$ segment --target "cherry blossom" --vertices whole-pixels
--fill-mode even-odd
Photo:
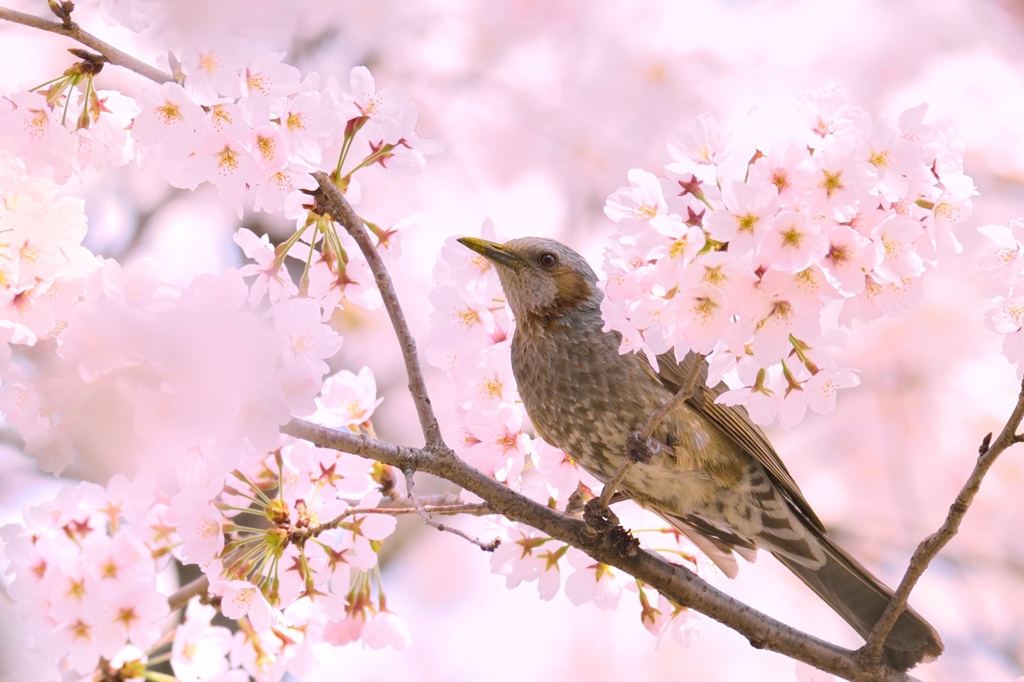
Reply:
[[[342,370],[326,379],[320,396],[317,400],[318,410],[315,417],[320,422],[335,428],[344,427],[356,427],[369,421],[375,409],[384,399],[377,399],[377,388],[373,373],[369,368],[365,367],[357,374],[347,370]]]
[[[692,174],[703,182],[713,184],[717,182],[716,166],[724,160],[728,152],[729,136],[722,133],[718,124],[710,114],[703,114],[698,117],[693,132],[677,132],[669,140],[668,151],[674,162],[665,167],[673,174]]]
[[[224,627],[210,625],[217,610],[211,606],[202,604],[198,599],[193,599],[187,606],[183,624],[177,628],[172,649],[171,663],[175,676],[182,682],[195,682],[212,679],[227,672],[230,667],[226,657],[230,649],[232,638],[230,630]]]
[[[182,70],[187,76],[184,82],[184,88],[192,100],[201,105],[217,105],[221,98],[235,99],[241,95],[241,85],[239,73],[245,64],[246,49],[244,41],[231,37],[224,37],[215,45],[204,50],[190,49],[183,52],[181,59]]]
[[[559,562],[569,548],[565,545],[549,546],[553,541],[531,528],[517,524],[508,527],[508,540],[501,543],[491,556],[491,572],[497,574],[506,576],[506,584],[511,589],[523,582],[538,580],[538,589],[542,599],[551,600],[557,593],[560,582]]]
[[[150,23],[149,12],[145,0],[100,0],[100,13],[107,25],[121,25],[135,32],[139,32],[149,27]]]
[[[194,150],[198,140],[198,134],[206,129],[205,116],[200,106],[191,99],[183,88],[176,83],[170,82],[159,85],[147,85],[142,87],[136,97],[136,101],[141,111],[135,118],[132,128],[132,137],[147,148],[160,144],[163,153],[174,159],[184,159]]]
[[[567,554],[568,564],[576,569],[565,581],[565,595],[576,605],[592,602],[601,610],[614,610],[618,605],[622,592],[622,583],[617,580],[611,567],[600,563],[575,548],[570,548]]]

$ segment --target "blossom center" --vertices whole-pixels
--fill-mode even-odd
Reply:
[[[755,226],[759,219],[759,217],[751,213],[746,213],[748,214],[734,216],[738,231],[746,233],[753,233]]]
[[[781,167],[773,171],[771,175],[771,181],[776,187],[778,192],[780,193],[787,188],[791,186],[787,171]]]
[[[869,159],[869,162],[873,165],[879,168],[886,168],[892,165],[892,154],[887,151],[874,152]]]
[[[820,185],[821,188],[825,189],[827,196],[831,197],[831,196],[844,187],[844,186],[841,180],[842,171],[828,172],[830,171],[823,171],[824,178]]]
[[[782,247],[799,248],[804,235],[795,227],[791,227],[782,233]]]
[[[184,120],[181,110],[178,104],[170,100],[166,100],[163,106],[157,108],[156,112],[157,116],[161,119],[164,125],[174,125]]]
[[[212,74],[218,70],[221,64],[219,56],[216,52],[210,52],[203,55],[200,61],[200,67],[205,71]]]

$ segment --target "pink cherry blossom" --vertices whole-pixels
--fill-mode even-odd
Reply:
[[[334,356],[342,345],[342,337],[330,327],[321,322],[320,307],[316,301],[306,298],[291,298],[279,302],[272,310],[275,328],[282,337],[285,345],[283,355],[285,361],[298,360],[306,362],[323,374],[329,371],[325,359]]]
[[[231,633],[226,627],[210,625],[216,613],[216,608],[203,604],[196,598],[190,601],[186,610],[184,622],[178,626],[174,639],[171,662],[175,676],[182,682],[195,682],[212,679],[228,671],[229,666],[226,656],[230,649],[232,638]]]
[[[872,239],[880,246],[882,261],[873,270],[882,280],[894,283],[900,283],[906,278],[919,277],[924,271],[924,261],[914,248],[913,244],[923,232],[922,226],[917,222],[898,215],[892,215],[879,224],[872,232]]]
[[[393,533],[398,521],[392,516],[381,514],[352,515],[345,526],[351,536],[353,551],[353,560],[352,565],[362,570],[368,570],[377,564],[377,555],[370,545],[370,541],[382,541]],[[370,492],[359,501],[358,508],[372,508],[378,506],[383,496],[379,492]]]
[[[288,196],[299,190],[311,190],[317,187],[315,179],[310,175],[309,170],[300,165],[291,164],[270,174],[259,182],[257,188],[254,199],[254,210],[270,213],[280,212],[284,206]]]
[[[773,421],[778,414],[779,404],[777,397],[768,388],[744,387],[730,390],[722,394],[716,399],[717,403],[730,406],[740,405],[745,407],[752,420],[758,424],[767,424]]]
[[[100,12],[102,17],[107,24],[112,26],[121,25],[135,32],[140,32],[149,27],[150,23],[150,16],[145,0],[100,0]]]
[[[287,144],[291,156],[298,157],[311,164],[319,163],[323,157],[323,151],[333,140],[335,133],[335,112],[333,106],[323,98],[320,92],[310,91],[297,94],[289,98],[280,116],[281,124],[281,132]]]
[[[364,644],[371,649],[380,649],[389,647],[399,651],[409,646],[411,639],[407,626],[397,615],[385,610],[375,614],[367,621],[362,629],[361,638]]]
[[[667,170],[675,174],[692,174],[705,183],[713,184],[717,182],[716,165],[723,161],[728,151],[729,136],[723,133],[714,118],[708,113],[698,116],[693,132],[679,131],[673,134],[668,143],[668,152],[674,162],[666,166]]]
[[[765,264],[782,271],[796,273],[823,259],[829,251],[829,240],[818,231],[818,226],[808,220],[805,214],[785,211],[780,213],[772,220],[771,228],[765,235],[759,258]]]
[[[544,482],[548,496],[557,501],[558,509],[564,509],[571,495],[576,492],[579,484],[581,471],[575,463],[561,450],[549,444],[541,438],[533,438],[531,442],[531,458],[536,470],[544,475]]]
[[[223,517],[211,504],[192,504],[188,497],[176,499],[173,508],[178,519],[177,531],[182,540],[181,557],[187,563],[205,563],[216,557],[224,549],[224,537],[222,526]]]
[[[281,62],[285,53],[261,53],[250,56],[241,74],[241,86],[242,94],[251,98],[263,99],[271,97],[279,97],[291,95],[298,90],[299,82],[299,70],[292,66]]]
[[[317,400],[318,409],[315,417],[319,422],[334,428],[345,427],[355,427],[368,422],[377,406],[382,402],[382,398],[378,399],[376,383],[373,373],[367,366],[360,370],[359,375],[347,370],[342,370],[327,378],[324,382],[320,396]]]
[[[652,174],[640,169],[632,169],[627,174],[630,184],[629,188],[621,188],[608,197],[604,210],[606,215],[615,222],[619,222],[623,220],[645,220],[667,213],[668,206],[663,194],[662,181]]]
[[[4,148],[14,157],[22,160],[30,172],[45,167],[53,168],[54,182],[64,184],[72,173],[73,146],[70,132],[61,124],[60,111],[50,107],[44,96],[38,93],[21,92],[10,96],[9,101],[13,106],[6,113],[0,108],[0,139],[5,141]]]
[[[372,141],[380,140],[385,144],[395,144],[401,138],[403,130],[402,118],[403,110],[407,100],[407,95],[404,89],[397,86],[390,86],[378,92],[373,76],[365,66],[357,66],[350,73],[351,99],[349,99],[357,108],[361,115],[369,119],[369,127],[366,131]]]
[[[245,43],[241,39],[230,37],[223,37],[218,40],[216,45],[204,50],[192,49],[184,51],[181,60],[182,69],[187,76],[184,83],[185,90],[196,103],[203,105],[216,105],[219,99],[224,97],[235,99],[241,95],[239,76],[239,72],[245,64]]]
[[[275,303],[298,292],[298,289],[287,270],[283,265],[283,260],[278,260],[274,249],[271,245],[267,236],[258,237],[251,231],[246,228],[240,228],[234,237],[235,242],[240,246],[247,257],[256,262],[242,267],[239,271],[242,276],[258,275],[256,282],[251,287],[250,304],[258,304],[269,291],[270,302]]]
[[[514,588],[524,581],[529,582],[538,579],[538,588],[542,598],[546,600],[552,599],[557,592],[560,582],[559,562],[568,550],[568,546],[558,544],[556,549],[552,549],[552,539],[544,536],[532,528],[518,524],[511,524],[508,529],[508,540],[502,542],[491,555],[490,563],[492,573],[506,576],[506,584],[509,589]]]
[[[795,202],[799,201],[809,189],[809,178],[799,170],[801,164],[809,158],[809,153],[806,147],[802,147],[789,140],[783,139],[773,144],[768,154],[755,161],[750,167],[750,181],[752,185],[763,184],[773,184],[778,194],[778,205],[783,208],[788,208]]]
[[[160,144],[165,154],[174,159],[184,159],[195,149],[199,139],[199,133],[206,130],[205,116],[199,105],[192,100],[181,86],[172,81],[161,85],[146,85],[141,87],[136,97],[136,101],[141,111],[136,117],[132,126],[132,137],[146,148]]]
[[[977,259],[977,268],[992,278],[992,291],[996,292],[1004,290],[1013,284],[1024,269],[1024,221],[1019,218],[1011,220],[1009,226],[993,225],[982,226],[977,229],[990,240]]]
[[[257,586],[247,581],[241,580],[226,580],[228,581],[211,582],[210,592],[221,597],[221,611],[226,618],[236,619],[247,618],[256,632],[262,632],[270,626],[273,616],[273,610]]]
[[[860,379],[853,371],[846,369],[822,369],[808,379],[804,386],[807,397],[807,404],[810,409],[821,414],[826,414],[835,409],[837,389],[859,385]]]
[[[707,217],[707,227],[709,235],[715,240],[730,243],[730,251],[736,255],[755,250],[760,244],[770,227],[772,218],[777,212],[777,191],[774,186],[766,183],[751,186],[741,182],[734,182],[723,188],[722,196],[726,209],[713,212]]]
[[[838,225],[829,230],[827,234],[829,244],[828,251],[821,261],[822,266],[832,282],[844,294],[855,295],[863,291],[865,284],[864,272],[873,270],[882,257],[876,244],[846,225]]]
[[[521,406],[503,404],[495,415],[474,410],[457,419],[457,423],[461,422],[453,447],[457,453],[473,466],[501,481],[511,482],[516,480],[523,469],[530,438],[523,431],[524,413]]]
[[[565,594],[573,604],[579,605],[585,603],[592,602],[601,610],[612,610],[617,609],[622,592],[622,583],[617,580],[612,568],[593,559],[575,548],[570,548],[567,554],[568,564],[576,569],[565,581]]]

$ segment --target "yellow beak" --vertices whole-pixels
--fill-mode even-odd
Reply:
[[[463,237],[456,240],[461,244],[478,253],[497,265],[501,265],[507,267],[514,267],[522,261],[514,254],[506,250],[503,245],[483,239],[468,237]]]

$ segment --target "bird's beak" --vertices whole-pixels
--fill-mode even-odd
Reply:
[[[482,239],[469,237],[463,237],[456,240],[461,244],[478,253],[493,263],[507,267],[513,268],[520,264],[520,259],[514,254],[505,249],[503,245]]]

